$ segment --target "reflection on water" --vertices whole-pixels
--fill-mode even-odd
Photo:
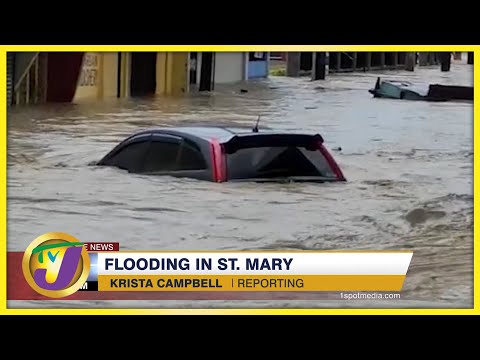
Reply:
[[[84,241],[120,241],[122,249],[172,249],[185,250],[230,249],[414,249],[414,254],[400,302],[389,302],[386,306],[432,306],[471,307],[473,297],[473,184],[473,105],[466,103],[434,103],[373,99],[367,90],[375,84],[376,74],[331,75],[326,81],[311,82],[307,79],[275,78],[220,88],[212,95],[200,94],[178,99],[114,100],[99,104],[78,104],[38,106],[27,109],[11,109],[8,120],[8,251],[22,251],[38,235],[52,231],[68,232]],[[349,181],[345,184],[294,184],[210,183],[193,180],[127,174],[117,169],[86,166],[91,162],[99,159],[117,143],[130,133],[146,127],[202,124],[253,127],[258,115],[262,115],[260,127],[318,132],[323,135],[329,148],[342,148],[334,154]],[[277,307],[385,306],[382,302],[279,301],[238,303],[232,301],[176,302],[146,301],[140,306],[151,307]],[[383,76],[442,83],[472,85],[472,66],[454,64],[450,73],[441,73],[438,68],[417,69],[415,73],[389,72]],[[72,303],[56,301],[37,303],[33,306],[115,307],[138,306],[138,302],[96,302]],[[11,302],[9,306],[32,306],[32,302]]]

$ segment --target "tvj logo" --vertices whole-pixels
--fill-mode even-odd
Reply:
[[[90,266],[90,259],[84,244],[71,235],[65,233],[51,232],[38,237],[29,245],[24,254],[22,263],[22,267],[25,278],[30,287],[40,294],[52,298],[59,298],[68,296],[79,290],[84,284],[89,276]]]

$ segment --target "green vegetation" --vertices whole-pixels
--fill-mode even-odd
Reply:
[[[286,76],[286,68],[284,67],[275,67],[270,69],[269,74],[271,76]]]

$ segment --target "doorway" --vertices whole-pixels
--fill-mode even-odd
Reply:
[[[215,71],[215,53],[211,52],[203,52],[201,56],[200,80],[199,87],[199,91],[214,91]]]
[[[190,52],[189,61],[190,66],[189,71],[190,71],[189,78],[189,82],[192,86],[193,85],[197,84],[197,75],[198,53],[196,52]]]
[[[134,97],[139,96],[145,96],[154,95],[156,90],[156,74],[157,52],[131,52],[131,66],[130,89],[130,96]]]

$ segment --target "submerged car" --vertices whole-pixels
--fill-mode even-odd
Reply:
[[[116,167],[132,173],[184,177],[216,182],[240,181],[273,182],[277,181],[296,182],[323,182],[346,181],[341,169],[324,144],[321,134],[286,133],[277,131],[257,131],[235,130],[217,127],[174,127],[143,130],[123,140],[95,165]]]
[[[465,86],[444,85],[436,84],[419,84],[406,81],[392,80],[383,80],[379,77],[378,77],[374,88],[368,91],[375,97],[384,98],[412,100],[435,101],[462,100],[473,100],[473,87]]]

